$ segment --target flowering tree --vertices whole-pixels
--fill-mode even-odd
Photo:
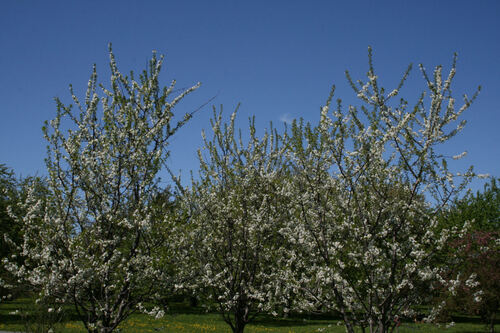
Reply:
[[[192,183],[192,188],[186,192],[186,203],[191,211],[191,216],[187,227],[188,239],[182,241],[190,247],[186,250],[192,259],[184,261],[191,266],[185,270],[199,273],[191,284],[180,286],[193,288],[208,297],[208,304],[214,304],[234,332],[243,332],[245,326],[260,312],[272,309],[273,305],[282,302],[282,294],[287,292],[283,286],[283,278],[278,267],[282,265],[280,253],[284,240],[277,231],[284,222],[283,201],[279,191],[285,170],[283,166],[283,149],[280,145],[280,137],[272,130],[261,138],[257,137],[254,122],[251,122],[248,144],[244,144],[240,133],[239,139],[235,134],[234,121],[237,112],[232,114],[230,124],[222,124],[222,113],[215,113],[212,121],[213,139],[208,141],[204,135],[205,147],[199,151],[200,167],[200,179]]]
[[[46,179],[39,177],[28,177],[18,180],[14,179],[14,172],[0,164],[0,189],[3,193],[0,199],[0,214],[2,237],[0,240],[1,249],[0,258],[2,264],[0,267],[0,290],[1,300],[14,298],[20,294],[30,291],[33,287],[23,281],[18,281],[16,267],[22,266],[25,259],[21,254],[22,250],[23,235],[22,224],[17,221],[16,216],[20,216],[27,213],[26,207],[22,207],[26,199],[29,191],[31,198],[36,197],[40,205],[45,206],[48,200],[48,194]]]
[[[436,67],[432,80],[421,65],[427,89],[412,108],[408,108],[408,102],[402,98],[393,104],[409,74],[411,66],[406,71],[396,89],[388,93],[380,85],[372,64],[372,54],[369,48],[369,61],[368,80],[354,82],[347,71],[347,78],[362,103],[361,107],[350,106],[345,112],[339,99],[336,108],[332,110],[333,88],[326,104],[322,109],[319,124],[316,128],[298,121],[293,124],[289,142],[291,148],[289,158],[294,170],[292,199],[295,207],[295,219],[285,231],[290,241],[296,244],[297,262],[301,267],[295,281],[305,295],[302,306],[312,308],[325,307],[340,311],[348,332],[354,332],[355,324],[376,332],[385,332],[397,325],[397,315],[406,314],[428,294],[421,291],[432,286],[432,282],[440,278],[439,271],[433,262],[451,234],[463,231],[438,228],[437,214],[448,201],[461,191],[473,175],[472,168],[460,175],[463,181],[456,182],[457,175],[450,172],[447,166],[448,157],[440,153],[437,147],[458,133],[464,127],[464,120],[454,127],[449,128],[471,104],[478,93],[471,98],[464,95],[464,105],[457,110],[450,86],[455,73],[455,60],[447,78],[443,80],[441,66]],[[462,158],[463,154],[453,157]]]
[[[152,204],[161,189],[157,175],[167,159],[169,139],[191,118],[192,113],[188,113],[179,121],[174,120],[173,109],[186,95],[196,89],[199,84],[172,98],[175,82],[161,89],[159,79],[163,58],[158,59],[154,53],[147,69],[136,79],[132,71],[128,77],[119,71],[110,46],[111,89],[98,85],[95,65],[88,86],[83,104],[69,88],[77,111],[57,100],[57,116],[42,129],[48,142],[48,155],[47,159],[49,198],[45,206],[31,191],[23,205],[27,212],[22,218],[24,239],[22,253],[26,260],[25,265],[20,267],[11,264],[11,270],[40,290],[40,297],[51,297],[60,302],[72,303],[88,331],[110,332],[133,311],[144,310],[142,303],[154,296],[162,281],[168,283],[169,279],[162,274],[159,254],[164,239],[154,236],[169,220],[168,214],[162,219],[158,219],[158,204]],[[103,92],[99,98],[98,90]]]

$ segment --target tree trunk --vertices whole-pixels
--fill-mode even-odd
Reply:
[[[385,322],[380,320],[378,323],[377,332],[380,333],[387,333],[388,331],[388,326],[384,323]]]
[[[350,333],[355,333],[354,328],[351,321],[347,320],[346,321],[346,317],[344,317],[344,323],[346,327],[347,332]]]
[[[243,333],[246,325],[246,323],[241,320],[237,320],[235,324],[233,329],[233,333]]]

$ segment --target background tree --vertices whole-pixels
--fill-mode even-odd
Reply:
[[[459,311],[480,316],[484,323],[488,325],[490,332],[494,332],[494,326],[500,305],[500,245],[500,190],[497,185],[497,181],[493,177],[490,183],[486,184],[483,191],[475,194],[469,193],[463,198],[454,202],[450,210],[443,214],[443,222],[451,226],[459,225],[465,221],[472,221],[470,230],[464,238],[450,241],[446,256],[450,258],[448,275],[455,275],[460,274],[460,283],[450,292],[444,290],[437,300],[446,302],[445,311]],[[473,275],[473,279],[468,278]]]
[[[491,178],[490,182],[485,184],[482,192],[468,193],[462,198],[453,202],[449,210],[443,212],[442,218],[447,225],[451,227],[461,224],[464,221],[471,221],[470,231],[498,232],[500,229],[500,189],[498,186],[499,179]]]
[[[278,232],[284,221],[284,203],[280,194],[281,183],[284,179],[283,150],[279,137],[272,128],[261,139],[257,136],[254,121],[250,121],[248,144],[244,143],[241,132],[238,136],[235,132],[234,122],[236,111],[232,114],[230,123],[222,124],[222,112],[217,114],[214,109],[214,117],[211,122],[213,131],[213,140],[204,139],[204,149],[199,151],[200,167],[200,179],[193,182],[192,187],[187,193],[185,201],[192,213],[187,227],[188,239],[181,242],[189,245],[188,251],[193,259],[185,261],[193,266],[185,268],[189,272],[200,272],[191,287],[208,298],[207,305],[214,305],[234,332],[242,332],[247,324],[260,312],[272,309],[274,305],[282,303],[285,281],[278,268],[285,264],[280,254],[284,239]]]
[[[369,68],[366,81],[353,81],[346,71],[349,82],[362,103],[361,107],[349,106],[345,112],[339,99],[335,110],[331,110],[334,88],[321,112],[319,124],[315,127],[298,122],[294,123],[289,142],[291,149],[289,157],[294,169],[292,200],[295,206],[295,219],[288,229],[289,239],[297,244],[297,256],[301,269],[295,281],[305,293],[303,305],[309,308],[326,307],[341,311],[348,332],[354,332],[354,326],[368,327],[371,332],[386,332],[396,325],[397,316],[410,313],[413,305],[419,304],[429,293],[422,293],[422,289],[441,277],[433,262],[436,255],[444,246],[452,230],[438,228],[438,215],[444,205],[465,187],[473,174],[471,169],[461,175],[464,181],[456,183],[457,175],[452,174],[447,167],[448,158],[439,152],[439,145],[456,135],[464,126],[464,121],[449,128],[471,104],[478,93],[469,98],[464,94],[464,105],[457,110],[451,92],[451,85],[455,72],[455,59],[447,79],[443,80],[441,66],[436,67],[432,80],[420,66],[428,88],[411,109],[404,98],[393,104],[409,74],[411,66],[406,71],[396,89],[388,92],[380,86],[372,64],[372,54],[369,48]]]
[[[20,227],[9,214],[9,209],[15,209],[19,200],[19,187],[18,180],[15,178],[13,170],[9,168],[4,164],[0,164],[0,232],[1,236],[0,241],[0,262],[7,260],[13,260],[17,262],[19,259],[19,254],[16,250],[15,244],[20,244],[22,237]],[[12,295],[13,289],[15,282],[12,275],[1,264],[0,269],[0,301]]]
[[[22,217],[24,242],[22,253],[27,263],[21,267],[11,264],[11,270],[40,290],[39,298],[52,297],[59,302],[72,303],[88,331],[111,332],[132,312],[145,309],[143,303],[155,296],[162,283],[170,282],[161,269],[159,252],[165,240],[155,236],[155,229],[168,221],[168,213],[162,220],[157,219],[156,206],[151,204],[161,190],[158,174],[167,160],[169,139],[191,118],[192,113],[188,113],[179,121],[174,120],[174,107],[189,93],[200,85],[193,86],[172,98],[175,81],[165,88],[160,88],[159,77],[163,58],[158,59],[154,52],[147,69],[136,79],[133,72],[126,77],[118,69],[110,46],[111,83],[109,89],[98,83],[95,65],[88,86],[83,104],[70,89],[76,112],[71,104],[67,106],[57,99],[57,116],[43,127],[48,144],[47,158],[49,203],[45,206],[35,194],[37,188],[31,187],[23,206],[26,212]],[[162,314],[153,309],[152,314]]]

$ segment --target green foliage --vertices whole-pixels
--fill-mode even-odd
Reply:
[[[437,299],[445,303],[444,316],[451,311],[461,311],[471,314],[480,315],[483,322],[489,326],[490,332],[494,332],[494,323],[499,312],[500,300],[500,190],[497,185],[497,180],[492,178],[490,182],[484,186],[484,190],[475,194],[469,193],[463,198],[454,202],[453,206],[442,218],[445,224],[452,226],[462,225],[466,221],[471,221],[470,231],[465,237],[451,241],[448,251],[449,264],[448,274],[453,275],[460,274],[456,289],[451,293],[443,291]]]
[[[442,218],[447,225],[452,226],[456,226],[464,223],[464,221],[471,221],[471,231],[489,231],[498,232],[500,229],[500,188],[497,186],[500,179],[491,178],[490,182],[485,184],[483,191],[477,191],[477,193],[468,192],[465,197],[455,201],[449,211],[444,214]]]
[[[0,263],[4,258],[15,259],[18,254],[14,248],[14,244],[19,243],[21,238],[21,234],[19,225],[15,223],[15,221],[8,212],[9,209],[15,208],[19,198],[18,187],[18,181],[15,179],[13,170],[9,168],[4,164],[0,164],[0,236]],[[0,267],[0,301],[12,292],[7,287],[15,283],[11,276],[6,270],[2,264]]]
[[[12,218],[8,212],[8,207],[16,204],[18,197],[18,182],[14,176],[14,172],[4,164],[0,164],[0,231],[2,235],[7,234],[11,235],[11,237],[18,238],[14,235],[20,231],[16,227]],[[0,241],[0,256],[5,257],[10,252],[10,248],[3,238]]]

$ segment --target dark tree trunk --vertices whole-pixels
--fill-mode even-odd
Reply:
[[[245,324],[244,323],[240,325],[236,324],[238,325],[235,325],[233,332],[236,333],[243,333],[244,331]]]
[[[248,316],[249,310],[246,304],[240,304],[237,308],[234,315],[234,323],[233,332],[236,333],[243,333],[245,327],[248,322]]]

